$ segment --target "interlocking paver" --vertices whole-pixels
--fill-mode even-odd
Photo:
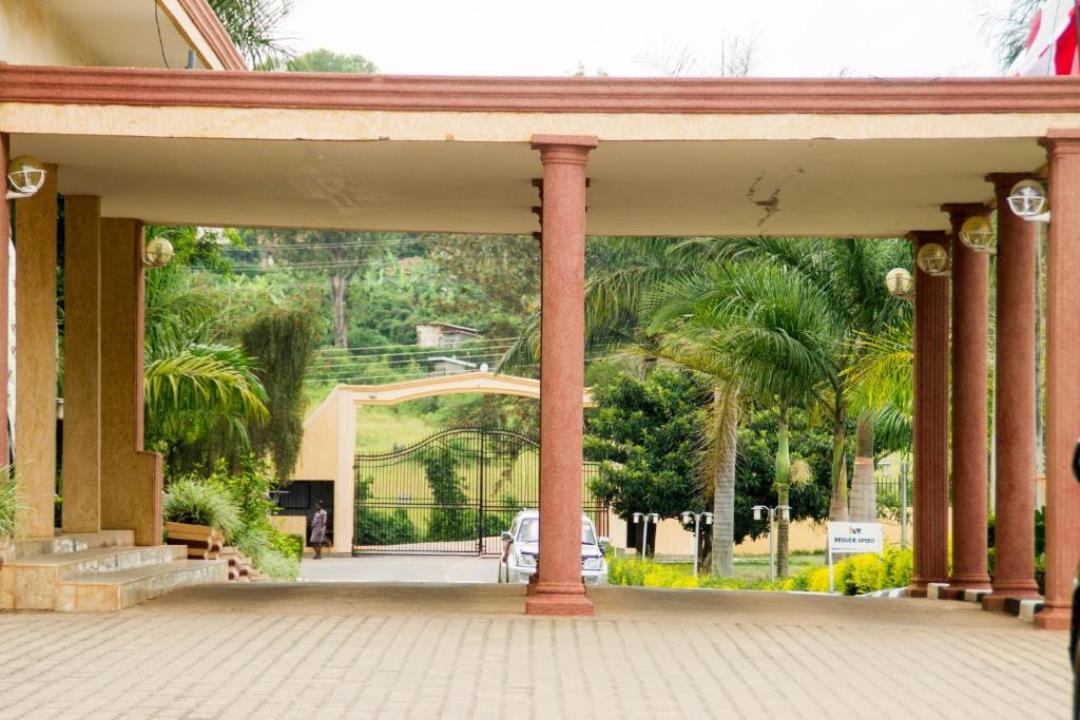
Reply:
[[[1065,634],[1038,632],[1018,621],[959,603],[907,600],[877,600],[708,591],[655,591],[621,588],[595,589],[596,617],[577,620],[523,617],[522,588],[499,586],[250,585],[194,588],[110,616],[0,613],[0,718],[189,718],[439,718],[469,720],[493,718],[820,718],[840,715],[897,718],[1067,718],[1071,681],[1065,660]]]

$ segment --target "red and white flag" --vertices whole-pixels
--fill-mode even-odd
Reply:
[[[1076,0],[1046,0],[1036,12],[1024,51],[1010,67],[1009,76],[1074,75],[1080,74],[1077,57]]]

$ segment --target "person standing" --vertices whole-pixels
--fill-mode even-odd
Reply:
[[[315,509],[311,523],[310,544],[315,554],[313,559],[321,559],[321,552],[326,540],[327,513],[321,502],[316,502]]]

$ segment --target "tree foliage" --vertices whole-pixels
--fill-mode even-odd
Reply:
[[[432,502],[435,507],[431,511],[426,536],[427,541],[450,541],[471,539],[477,537],[476,514],[472,509],[466,506],[467,498],[464,488],[464,479],[458,474],[458,460],[447,448],[427,456],[424,460],[426,478],[432,493]]]
[[[272,457],[274,473],[279,482],[286,482],[291,476],[296,464],[303,436],[304,380],[311,363],[317,338],[315,320],[310,307],[290,305],[283,307],[270,305],[254,317],[241,329],[240,336],[245,352],[257,359],[259,368],[256,372],[265,390],[269,412],[267,422],[252,428],[252,447],[255,453]]]
[[[234,44],[252,67],[268,69],[273,67],[289,56],[278,28],[292,7],[292,0],[209,0],[210,5],[227,31]]]
[[[701,487],[697,480],[696,466],[709,391],[684,370],[661,368],[644,380],[623,375],[607,385],[593,388],[597,408],[589,415],[584,443],[585,460],[601,462],[599,476],[593,480],[592,489],[597,497],[609,502],[616,513],[625,520],[635,512],[655,512],[664,517],[675,517],[686,509],[703,509]]]

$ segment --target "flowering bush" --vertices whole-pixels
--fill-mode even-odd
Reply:
[[[613,585],[653,587],[725,589],[828,593],[829,589],[829,569],[825,566],[807,568],[787,579],[774,582],[768,580],[716,577],[705,574],[695,578],[684,565],[662,563],[630,557],[609,557],[608,582]],[[889,588],[906,587],[912,581],[912,550],[889,546],[881,557],[871,554],[849,556],[833,565],[834,590],[847,595],[856,595]]]

